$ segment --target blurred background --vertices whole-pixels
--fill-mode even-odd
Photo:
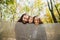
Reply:
[[[55,24],[54,23],[60,23],[60,0],[0,0],[0,40],[16,40],[15,37],[15,25],[18,20],[19,18],[20,20],[21,15],[25,13],[26,13],[31,16],[35,16],[38,15],[41,19],[44,24],[51,23],[53,24],[50,26],[46,26],[45,30],[46,28],[45,32],[46,31],[48,39],[49,40],[56,40],[54,39],[59,40],[60,36],[58,35],[60,35],[59,26],[51,26]],[[57,25],[58,24],[56,24],[56,25]],[[54,35],[53,36],[53,34],[54,34]],[[56,37],[55,38],[55,36],[56,36]]]
[[[21,15],[25,13],[26,13],[31,16],[33,16],[38,15],[41,19],[43,22],[44,23],[55,23],[55,19],[56,21],[56,23],[60,23],[60,0],[0,0],[0,20],[12,22],[16,22],[19,18],[20,20]]]

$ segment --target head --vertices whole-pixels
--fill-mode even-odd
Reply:
[[[43,23],[39,17],[40,21],[40,24],[44,24]]]
[[[36,23],[36,25],[40,24],[40,19],[36,16],[34,16],[33,21],[35,25]]]
[[[27,14],[23,14],[18,22],[21,22],[25,24],[29,21],[28,20],[29,16]]]
[[[30,16],[29,19],[29,23],[33,23],[33,17]]]

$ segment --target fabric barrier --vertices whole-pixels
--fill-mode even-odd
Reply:
[[[15,23],[5,22],[0,22],[0,40],[60,40],[60,23],[46,24],[34,25],[36,24],[24,24],[20,22],[19,23]]]

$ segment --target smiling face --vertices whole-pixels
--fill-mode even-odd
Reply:
[[[33,17],[29,17],[29,23],[32,23],[33,21]]]
[[[35,17],[34,20],[34,24],[38,25],[39,23],[40,22],[38,17]]]
[[[28,15],[24,15],[22,19],[23,23],[27,23],[28,21],[29,16]]]

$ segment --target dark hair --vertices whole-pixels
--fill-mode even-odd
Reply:
[[[43,23],[39,17],[40,24],[44,24]]]
[[[22,20],[24,15],[25,15],[27,14],[23,14],[19,20],[17,21],[19,22],[23,22],[21,23],[26,24],[27,22],[24,23],[23,20]]]
[[[34,21],[36,19],[34,18],[38,16],[35,16],[33,18],[33,22],[35,25]]]
[[[39,17],[39,24],[43,24],[43,23]],[[35,25],[34,21],[36,19],[34,18],[38,16],[35,16],[33,18],[33,22]]]
[[[18,21],[18,22],[22,22],[22,19],[24,15],[25,15],[27,14],[23,14],[19,20]]]

